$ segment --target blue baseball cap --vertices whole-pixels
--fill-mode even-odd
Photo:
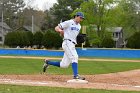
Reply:
[[[80,16],[81,18],[85,19],[84,16],[85,15],[81,12],[77,12],[76,15],[76,16]]]

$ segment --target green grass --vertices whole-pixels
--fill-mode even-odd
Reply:
[[[108,62],[92,61],[79,61],[79,73],[82,74],[90,74],[90,75],[94,74],[98,74],[111,73],[125,71],[137,69],[140,69],[140,62],[135,63],[131,62]],[[38,74],[42,72],[42,69],[43,61],[39,59],[31,59],[15,58],[0,58],[0,74]],[[55,74],[62,74],[71,75],[72,73],[72,71],[71,66],[68,66],[70,67],[64,70],[65,69],[63,69],[51,66],[50,66],[48,70],[48,73]]]
[[[0,74],[36,74],[40,72],[41,70],[41,66],[43,62],[41,62],[41,60],[32,59],[28,59],[16,58],[0,58]]]
[[[113,91],[109,90],[102,90],[88,89],[79,89],[65,88],[57,88],[47,87],[33,86],[34,87],[30,86],[24,86],[10,85],[4,85],[0,84],[0,93],[138,93],[140,92],[128,91],[115,91],[111,90]]]

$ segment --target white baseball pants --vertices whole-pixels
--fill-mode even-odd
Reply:
[[[78,63],[78,56],[77,52],[75,48],[75,44],[68,40],[64,40],[62,44],[62,47],[64,51],[64,55],[60,63],[60,67],[63,68],[67,68],[70,64],[71,63],[76,62],[74,63]]]

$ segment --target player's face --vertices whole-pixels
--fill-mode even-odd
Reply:
[[[83,22],[83,18],[79,16],[77,17],[77,21],[79,24],[82,20]]]

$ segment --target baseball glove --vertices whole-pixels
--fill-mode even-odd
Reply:
[[[77,39],[77,44],[84,43],[86,39],[86,34],[78,34]]]

